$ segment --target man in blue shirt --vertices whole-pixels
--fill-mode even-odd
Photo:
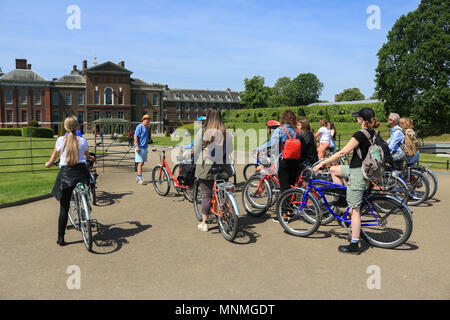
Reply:
[[[147,127],[150,121],[150,116],[146,114],[142,118],[142,123],[137,126],[134,135],[135,159],[136,164],[137,162],[137,177],[136,182],[140,184],[145,184],[145,183],[142,177],[142,168],[144,164],[147,160],[148,150],[148,139],[149,135]]]
[[[390,131],[390,137],[387,141],[391,154],[392,155],[399,151],[400,145],[404,145],[405,134],[399,124],[400,116],[396,113],[390,113],[388,117],[388,123],[391,128]],[[394,164],[395,168],[399,170],[402,167],[403,159],[399,160],[394,160]]]

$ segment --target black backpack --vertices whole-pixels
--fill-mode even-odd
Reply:
[[[187,186],[192,186],[195,180],[195,164],[186,164],[182,163],[184,164],[180,164],[180,173],[177,179],[182,185]]]

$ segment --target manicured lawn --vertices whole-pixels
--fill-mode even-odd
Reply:
[[[0,136],[0,204],[9,203],[33,197],[49,194],[52,188],[57,174],[59,170],[57,166],[50,169],[45,168],[44,164],[49,158],[53,151],[56,139],[18,137]]]

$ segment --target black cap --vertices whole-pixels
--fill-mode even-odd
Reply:
[[[373,109],[368,107],[366,107],[359,110],[359,111],[352,114],[352,116],[359,117],[366,121],[370,121],[371,119],[375,117],[375,113]]]

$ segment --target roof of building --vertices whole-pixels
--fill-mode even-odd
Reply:
[[[130,74],[130,76],[133,72],[121,66],[110,61],[108,61],[101,64],[95,65],[85,70],[86,73],[101,73],[105,74],[122,73]]]
[[[58,83],[64,83],[81,84],[85,84],[85,78],[82,76],[78,74],[72,74],[70,75],[65,75],[58,79],[53,82]]]
[[[198,102],[204,102],[227,103],[240,103],[239,93],[237,92],[226,90],[209,90],[187,89],[172,89],[163,91],[163,100],[168,101]]]
[[[48,81],[33,71],[29,69],[15,69],[5,74],[0,77],[0,81],[9,81],[28,82],[48,82]]]
[[[381,101],[376,99],[373,99],[369,100],[364,100],[352,101],[334,102],[315,103],[309,104],[310,105],[336,105],[355,104],[361,104],[374,103],[381,102]]]

